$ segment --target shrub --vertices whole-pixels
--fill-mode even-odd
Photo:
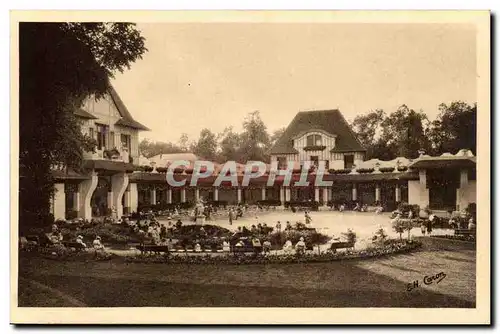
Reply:
[[[395,232],[399,234],[400,238],[401,241],[402,239],[402,234],[404,233],[405,229],[405,227],[402,220],[400,219],[395,219],[392,223],[392,228]]]
[[[346,230],[348,231],[341,234],[346,238],[347,242],[355,244],[357,239],[357,235],[356,234],[353,230],[349,228],[350,229]]]
[[[403,172],[408,170],[408,167],[406,166],[399,166],[397,169],[398,171]]]
[[[411,205],[407,203],[403,202],[401,202],[398,206],[398,211],[399,211],[404,214],[406,214],[410,211],[412,211],[413,215],[413,217],[417,218],[419,214],[420,210],[420,206],[418,205]]]
[[[384,227],[381,227],[377,229],[373,238],[372,237],[372,242],[376,245],[384,245],[388,237],[388,236],[383,228]]]
[[[396,169],[393,167],[383,167],[379,168],[379,171],[383,173],[389,173],[394,171]]]
[[[156,170],[157,172],[162,173],[167,173],[168,169],[169,168],[163,167],[157,167]]]
[[[374,168],[360,168],[355,170],[359,173],[365,174],[363,173],[370,173],[374,172]]]
[[[350,169],[339,169],[337,170],[333,169],[329,169],[329,173],[332,174],[347,174],[351,173],[352,170]]]

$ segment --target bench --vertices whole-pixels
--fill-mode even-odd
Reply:
[[[336,253],[336,250],[339,249],[350,249],[354,248],[354,243],[346,242],[335,242],[331,244],[330,250],[334,253]]]

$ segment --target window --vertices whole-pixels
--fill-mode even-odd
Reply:
[[[90,138],[94,139],[94,128],[92,127],[90,128],[89,129],[89,134]]]
[[[124,150],[130,151],[130,143],[131,139],[130,135],[122,134],[121,135],[121,146],[122,150],[126,149]]]
[[[329,170],[329,160],[325,160],[325,170]]]
[[[354,164],[354,155],[352,154],[347,154],[349,155],[344,155],[344,168],[347,169],[352,169]]]
[[[102,150],[107,148],[107,141],[106,139],[109,127],[105,125],[102,125],[98,124],[97,127],[97,148],[98,150]]]
[[[314,134],[312,135],[308,135],[307,138],[307,146],[321,146],[322,144],[322,139],[321,135]]]
[[[279,170],[286,169],[287,161],[286,162],[286,157],[278,157],[277,160],[278,164],[277,167]]]

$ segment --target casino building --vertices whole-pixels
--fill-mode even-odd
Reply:
[[[111,86],[107,94],[99,100],[89,99],[82,108],[75,112],[82,122],[82,131],[98,141],[96,153],[86,153],[84,163],[85,172],[79,173],[62,168],[54,170],[56,192],[52,201],[52,209],[55,219],[90,218],[109,214],[113,210],[119,216],[139,210],[144,207],[194,203],[201,198],[211,201],[223,201],[230,204],[243,203],[251,204],[261,200],[279,201],[283,204],[292,201],[316,201],[326,209],[328,202],[357,201],[370,205],[379,202],[391,208],[401,201],[440,211],[461,210],[476,202],[476,158],[466,149],[433,157],[421,153],[417,159],[412,160],[402,157],[389,161],[382,161],[377,159],[365,160],[365,151],[339,110],[317,110],[298,113],[270,152],[272,162],[277,162],[279,169],[291,168],[294,172],[291,184],[287,186],[281,177],[277,177],[272,187],[267,186],[269,171],[263,176],[252,179],[248,187],[236,187],[224,182],[218,187],[212,186],[222,167],[216,163],[213,175],[199,180],[196,186],[190,186],[194,161],[199,160],[193,153],[159,155],[148,159],[139,155],[139,131],[148,131],[147,127],[135,121],[115,90]],[[313,168],[308,176],[309,187],[295,187],[294,182],[299,180],[301,168],[306,160],[316,165],[324,162],[326,170],[323,180],[332,182],[331,186],[315,187],[316,172]],[[187,160],[191,165],[174,170],[176,180],[187,179],[186,185],[179,187],[171,187],[166,180],[167,167],[175,160]],[[239,185],[243,176],[244,165],[237,165]]]

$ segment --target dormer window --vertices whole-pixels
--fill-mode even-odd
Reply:
[[[307,136],[307,146],[322,146],[322,139],[321,135],[315,134]]]

